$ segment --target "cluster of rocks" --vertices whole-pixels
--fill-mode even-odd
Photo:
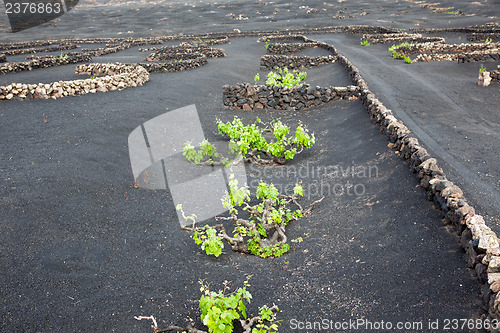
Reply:
[[[306,56],[297,56],[275,55],[263,55],[260,60],[260,64],[261,68],[265,68],[272,69],[277,67],[282,68],[297,69],[308,68],[325,64],[329,63],[333,63],[337,61],[337,57],[333,55],[312,57]]]
[[[110,46],[92,49],[82,49],[81,51],[82,53],[94,56],[101,56],[118,52],[133,47],[129,44],[124,44],[122,45]]]
[[[62,40],[61,41],[55,40],[42,40],[40,41],[16,42],[2,43],[0,43],[0,51],[6,51],[16,49],[29,48],[47,46],[55,44],[63,44],[66,42]]]
[[[23,48],[4,51],[2,52],[6,55],[20,55],[25,54],[40,53],[49,52],[62,51],[69,50],[77,48],[77,45],[72,43],[64,43],[66,44],[61,44],[57,46],[51,46],[39,48]]]
[[[434,8],[438,5],[440,4],[438,3],[430,3],[422,2],[424,3],[419,3],[419,6],[422,8]]]
[[[94,56],[100,56],[124,50],[134,46],[151,45],[157,45],[165,42],[179,40],[192,40],[195,45],[200,38],[203,44],[199,46],[227,43],[230,37],[279,36],[283,36],[281,31],[270,30],[262,31],[237,31],[229,32],[222,36],[218,33],[183,35],[138,38],[134,37],[124,38],[83,38],[43,40],[36,41],[0,43],[0,51],[4,51],[11,52],[17,49],[26,49],[23,51],[19,50],[16,54],[25,53],[33,53],[34,48],[59,44],[58,50],[62,50],[63,45],[88,44],[107,44],[105,48],[87,49],[82,49],[81,53],[85,55]],[[345,33],[354,34],[368,34],[385,33],[394,32],[391,28],[360,25],[355,25],[351,26],[334,26],[319,28],[294,29],[288,30],[288,37],[297,34]],[[12,70],[5,68],[0,68],[0,73],[4,74],[11,71],[30,70],[34,68],[40,68],[35,64],[21,63],[18,65],[12,64]],[[7,61],[6,56],[0,52],[0,63]],[[283,47],[273,47],[279,53]],[[296,52],[296,50],[283,51],[282,53]],[[52,51],[48,49],[40,52]],[[151,67],[158,67],[155,64]],[[54,62],[54,66],[59,65]]]
[[[479,75],[477,84],[480,86],[488,86],[492,83],[500,83],[500,65],[499,65],[497,70],[487,71],[486,70],[482,71]]]
[[[284,43],[302,43],[303,41],[303,35],[276,35],[274,36],[266,36],[259,38],[258,42],[265,42]]]
[[[94,64],[80,65],[76,67],[76,74],[101,75],[105,76],[80,80],[64,81],[53,82],[48,84],[41,83],[35,84],[12,83],[7,86],[0,86],[0,100],[10,100],[16,97],[22,99],[29,97],[47,99],[51,98],[55,99],[67,96],[73,96],[91,93],[121,90],[126,88],[140,86],[149,80],[149,74],[142,66],[129,66],[117,64]]]
[[[484,42],[487,40],[496,41],[500,41],[500,32],[496,32],[498,33],[474,33],[467,35],[467,39],[470,41],[477,42]]]
[[[433,13],[446,13],[455,15],[456,16],[463,15],[465,14],[461,11],[454,11],[454,7],[435,7],[432,12]]]
[[[472,43],[450,44],[437,43],[433,42],[429,42],[427,43],[413,43],[407,46],[402,46],[395,48],[396,51],[402,54],[406,55],[411,54],[426,53],[434,53],[457,52],[469,52],[486,50],[497,49],[500,47],[500,43]]]
[[[375,44],[381,43],[382,44],[389,43],[393,43],[393,44],[405,42],[422,43],[428,42],[441,43],[445,43],[445,39],[441,37],[424,37],[420,34],[411,34],[404,32],[399,33],[394,33],[372,34],[363,34],[361,40],[368,40],[370,43]]]
[[[344,64],[353,81],[357,86],[361,95],[360,99],[365,106],[372,119],[377,123],[381,131],[388,138],[391,147],[395,149],[401,158],[408,161],[411,169],[420,179],[421,187],[427,192],[429,200],[433,200],[441,210],[444,222],[454,231],[460,243],[466,252],[467,263],[482,286],[483,307],[488,313],[490,319],[500,320],[500,249],[499,240],[493,231],[485,225],[483,217],[476,214],[474,209],[467,201],[461,189],[447,179],[446,175],[439,166],[436,159],[431,156],[407,127],[393,115],[392,111],[386,108],[370,89],[358,69],[345,57],[335,51],[340,63]]]
[[[498,65],[498,68],[499,69],[490,71],[490,76],[492,80],[492,83],[500,83],[500,65]]]
[[[67,53],[58,57],[54,56],[45,56],[41,57],[35,56],[26,57],[28,61],[24,62],[13,62],[4,64],[0,66],[0,74],[6,74],[10,72],[20,72],[20,71],[37,69],[76,63],[92,61],[92,57],[89,55],[73,52]]]
[[[258,85],[252,85],[249,83],[241,83],[233,86],[227,85],[223,86],[223,103],[225,107],[244,110],[244,111],[257,110],[268,108],[279,110],[299,110],[313,106],[318,106],[329,102],[333,100],[346,99],[351,99],[359,97],[359,88],[354,86],[340,87],[313,87],[306,85],[299,87],[289,87]]]
[[[218,48],[214,48],[202,45],[185,45],[183,46],[174,46],[161,48],[150,54],[146,59],[148,62],[138,64],[145,68],[149,72],[174,72],[192,69],[205,65],[207,62],[207,58],[220,57],[225,57],[226,55],[225,50]]]
[[[136,39],[127,39],[121,42],[117,42],[107,43],[104,48],[87,49],[83,49],[82,52],[88,54],[95,56],[100,56],[118,52],[135,46],[154,45],[161,44],[162,42],[158,40],[150,38],[138,38]]]

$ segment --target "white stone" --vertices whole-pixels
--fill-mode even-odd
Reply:
[[[489,86],[491,82],[492,79],[490,75],[490,72],[486,71],[484,71],[479,75],[477,84],[480,86]]]

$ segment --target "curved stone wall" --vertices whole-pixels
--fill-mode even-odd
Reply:
[[[105,76],[80,80],[65,81],[61,81],[44,84],[45,83],[33,84],[13,83],[7,86],[0,86],[0,100],[10,100],[14,98],[24,99],[29,97],[47,99],[51,98],[55,99],[67,96],[83,95],[89,93],[104,92],[118,90],[142,85],[149,80],[149,74],[142,66],[130,66],[115,64],[93,64],[80,65],[76,67],[76,74],[101,75]]]

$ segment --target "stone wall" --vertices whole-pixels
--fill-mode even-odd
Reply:
[[[500,47],[500,43],[491,43],[487,44],[483,43],[472,43],[450,44],[437,43],[433,42],[427,43],[419,43],[411,44],[407,46],[403,46],[395,48],[394,50],[404,55],[424,53],[434,53],[457,52],[465,52],[484,51],[497,49]]]
[[[16,49],[2,52],[6,55],[18,55],[23,54],[38,53],[51,52],[69,50],[78,48],[77,47],[77,45],[72,43],[67,44],[66,42],[66,44],[62,44],[57,46],[52,46],[40,48],[28,48]]]
[[[499,69],[490,71],[490,76],[492,80],[491,83],[500,83],[500,66],[499,64]]]
[[[441,43],[445,43],[445,39],[441,37],[424,37],[420,34],[409,34],[404,32],[402,33],[394,33],[372,34],[364,34],[360,40],[368,40],[370,43],[375,44],[381,43],[382,44],[389,43],[393,44],[397,44],[405,42],[421,43],[428,42]]]
[[[142,66],[149,72],[174,72],[192,69],[205,65],[207,62],[207,58],[220,57],[225,57],[226,53],[224,49],[210,47],[201,45],[186,45],[180,46],[166,47],[157,49],[146,58],[147,62],[136,64]],[[160,61],[158,62],[149,62],[151,61]],[[223,42],[226,40],[220,40]]]
[[[122,45],[109,47],[90,49],[82,49],[81,51],[82,53],[94,56],[101,56],[114,53],[130,48],[132,46],[129,44],[124,44]]]
[[[149,72],[176,72],[186,70],[194,69],[204,65],[207,63],[207,57],[202,54],[189,54],[193,59],[186,59],[178,61],[158,62],[143,62],[135,64],[127,64],[130,65],[139,65],[146,69]]]
[[[489,49],[489,50],[469,52],[463,53],[443,53],[421,54],[417,55],[413,62],[438,61],[457,61],[462,63],[466,62],[491,61],[500,61],[500,51],[497,49]]]
[[[62,55],[62,57],[50,56],[39,57],[35,56],[28,57],[26,62],[10,62],[0,66],[0,74],[6,74],[10,72],[17,72],[27,70],[31,70],[41,68],[45,68],[55,66],[85,62],[91,61],[92,57],[89,55],[73,52]]]
[[[209,58],[220,57],[225,57],[226,55],[225,50],[219,48],[215,48],[197,45],[198,46],[192,46],[189,45],[185,46],[177,46],[167,47],[161,48],[156,50],[148,56],[146,60],[149,61],[179,60],[183,58],[192,59],[204,55]],[[182,56],[188,54],[192,54],[197,56],[192,57],[188,56],[184,57]]]
[[[204,38],[194,39],[190,42],[186,42],[180,43],[180,46],[209,46],[213,45],[224,44],[229,42],[229,37],[227,36],[222,36],[220,37],[208,38],[202,39]]]
[[[312,57],[304,56],[296,56],[274,55],[263,55],[260,60],[260,64],[261,68],[273,69],[276,67],[294,69],[299,69],[308,68],[329,63],[333,63],[337,61],[337,57],[333,55]]]
[[[0,100],[10,100],[14,98],[24,99],[29,97],[46,99],[50,98],[55,99],[67,96],[83,95],[89,93],[104,92],[118,90],[122,90],[126,88],[140,86],[149,80],[149,74],[142,66],[130,66],[115,64],[99,64],[94,63],[76,66],[76,74],[101,75],[105,76],[80,80],[64,81],[54,82],[47,84],[42,83],[36,84],[13,83],[7,86],[0,86]]]
[[[225,107],[247,111],[268,108],[279,110],[299,110],[313,106],[319,106],[333,100],[358,98],[359,94],[359,88],[354,86],[342,87],[311,87],[307,85],[300,87],[291,88],[274,86],[251,85],[250,83],[241,83],[231,86],[227,85],[223,86],[223,103]]]
[[[467,39],[470,41],[479,42],[484,42],[488,39],[490,39],[493,41],[500,41],[500,32],[496,32],[498,33],[474,33],[467,35]]]
[[[473,62],[485,62],[490,61],[499,62],[500,60],[500,49],[495,49],[497,50],[485,51],[479,51],[461,54],[458,55],[458,62],[460,63]]]
[[[500,43],[473,43],[447,44],[432,42],[426,43],[417,43],[406,46],[401,46],[394,49],[397,52],[403,55],[418,54],[416,58],[411,62],[438,61],[454,61],[463,62],[486,61],[497,61],[500,57]]]
[[[279,54],[294,53],[307,48],[316,47],[316,43],[272,43],[267,45],[267,51],[272,54]]]
[[[467,34],[474,33],[500,33],[500,25],[495,22],[491,23],[487,23],[483,25],[478,25],[465,27],[453,28],[411,28],[411,30],[417,33],[437,33],[450,32],[469,33]]]
[[[293,88],[261,85],[252,85],[249,83],[242,83],[232,86],[223,86],[223,103],[225,107],[247,111],[255,109],[273,108],[279,110],[299,110],[328,103],[333,100],[346,99],[355,99],[359,97],[359,90],[356,86],[338,87],[312,87],[308,85]],[[269,67],[273,67],[277,64],[281,64],[280,67],[284,67],[293,68],[298,65],[290,66],[290,62],[296,60],[302,63],[303,66],[316,66],[327,61],[332,62],[337,60],[336,51],[331,45],[310,39],[301,35],[278,35],[264,37],[259,41],[288,41],[295,40],[295,43],[280,43],[277,47],[281,46],[286,50],[293,50],[297,47],[321,47],[333,53],[332,55],[324,57],[291,57],[280,55],[269,55],[261,57],[261,66]]]

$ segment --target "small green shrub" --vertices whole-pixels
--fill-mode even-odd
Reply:
[[[277,67],[277,72],[270,71],[267,76],[266,85],[270,86],[287,87],[300,87],[304,84],[301,82],[305,81],[307,74],[306,72],[299,72],[298,70],[294,70],[291,72],[286,68],[282,69]]]
[[[406,56],[404,56],[404,62],[408,64],[411,64],[412,61],[410,57]]]
[[[275,317],[280,310],[276,305],[269,307],[266,304],[259,308],[259,315],[252,317],[248,317],[246,311],[246,303],[251,303],[252,297],[251,293],[246,289],[251,286],[248,283],[251,276],[248,276],[242,286],[233,291],[230,291],[228,280],[223,282],[224,288],[216,292],[211,290],[210,285],[203,280],[199,280],[201,295],[198,305],[202,312],[200,318],[203,324],[208,328],[208,333],[232,333],[234,328],[235,321],[239,321],[242,327],[244,332],[261,333],[274,333],[278,332],[278,322]],[[153,324],[152,327],[155,332],[205,332],[196,328],[193,322],[189,323],[186,328],[172,325],[165,329],[160,329],[155,318],[152,316],[147,317],[143,316],[135,316],[135,320],[152,320]]]
[[[479,75],[481,75],[485,70],[486,72],[486,69],[483,65],[482,63],[481,66],[479,70]]]
[[[224,281],[224,289],[217,292],[210,290],[210,286],[202,280],[200,282],[201,286],[200,291],[203,293],[199,302],[199,307],[202,311],[201,319],[204,325],[208,327],[210,333],[232,333],[235,320],[240,320],[244,329],[248,329],[248,333],[252,324],[246,323],[247,318],[245,301],[250,303],[252,298],[251,293],[247,290],[249,278],[243,284],[243,286],[232,292],[228,292],[228,282]],[[268,333],[277,332],[278,327],[275,322],[276,314],[279,310],[275,305],[271,308],[265,305],[259,310],[259,316],[255,317],[258,328],[254,328],[251,332],[257,332]],[[264,327],[265,322],[269,324]]]
[[[371,46],[371,45],[368,40],[365,40],[360,43],[361,46],[365,46],[366,47]]]
[[[255,197],[261,201],[254,205],[250,205],[250,193],[247,187],[239,187],[237,179],[231,173],[229,182],[230,190],[222,197],[222,205],[231,212],[229,217],[219,217],[215,219],[234,222],[234,228],[232,236],[228,235],[223,224],[218,224],[214,226],[195,227],[193,222],[193,229],[185,228],[194,231],[193,238],[197,245],[201,245],[203,250],[209,255],[211,254],[217,257],[221,254],[224,240],[230,244],[233,251],[252,254],[263,258],[278,257],[289,251],[290,246],[287,242],[287,237],[285,233],[288,224],[305,216],[309,215],[315,205],[322,201],[324,197],[312,203],[309,208],[305,209],[298,203],[299,198],[303,196],[303,187],[299,184],[295,185],[293,195],[280,194],[278,190],[274,185],[261,182],[256,190]],[[245,219],[241,217],[242,210],[249,214],[249,218]],[[297,244],[303,241],[302,237],[292,241]],[[290,208],[291,204],[296,205],[295,209]]]
[[[393,45],[387,50],[390,52],[392,52],[399,48],[405,47],[409,47],[410,43],[406,42],[404,42],[402,43],[397,45]]]
[[[234,117],[233,121],[224,123],[220,120],[217,121],[218,129],[220,134],[229,138],[228,146],[230,155],[237,155],[236,160],[243,159],[247,162],[252,162],[263,165],[280,164],[284,164],[286,160],[290,160],[305,149],[311,148],[315,143],[315,138],[314,133],[310,134],[307,128],[301,123],[297,126],[293,135],[290,135],[290,127],[282,123],[280,119],[273,120],[269,124],[263,123],[258,117],[255,124],[245,125],[238,117]],[[187,143],[183,150],[183,155],[190,161],[196,164],[222,164],[227,167],[235,161],[227,157],[221,157],[214,146],[208,141],[204,140],[197,151],[191,143]]]
[[[392,58],[395,59],[404,59],[404,56],[402,54],[395,51],[392,51]]]

